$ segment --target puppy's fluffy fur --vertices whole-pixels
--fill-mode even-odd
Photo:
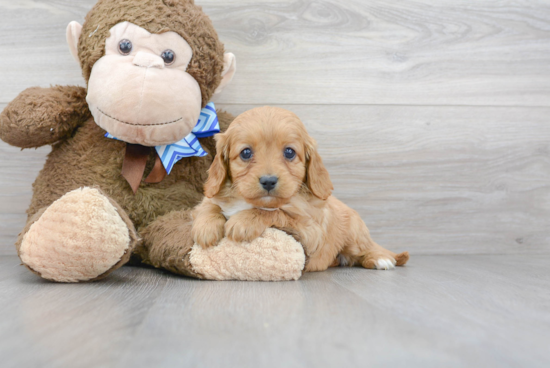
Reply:
[[[316,149],[316,143],[308,134],[303,124],[295,114],[283,109],[271,107],[263,107],[250,110],[237,117],[225,133],[217,135],[217,154],[209,171],[209,176],[205,186],[205,198],[195,210],[192,232],[195,242],[203,247],[214,246],[225,236],[235,241],[249,242],[260,236],[266,228],[273,227],[289,232],[301,242],[308,257],[305,271],[321,271],[336,265],[360,265],[366,268],[388,269],[405,264],[409,258],[408,251],[397,255],[375,243],[369,235],[369,231],[357,212],[347,206],[331,195],[333,187],[329,175]],[[263,186],[259,180],[266,177],[277,178],[277,184],[272,188]]]

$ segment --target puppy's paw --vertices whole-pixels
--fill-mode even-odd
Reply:
[[[192,229],[192,234],[195,244],[199,245],[205,249],[210,247],[215,246],[223,239],[224,235],[224,223],[210,224],[204,224],[194,223]]]
[[[396,262],[393,258],[379,258],[375,263],[375,265],[376,269],[381,270],[389,270],[395,268]]]
[[[377,254],[378,255],[372,255],[364,258],[361,263],[364,268],[382,270],[389,270],[395,268],[397,262],[396,261],[393,256]]]
[[[225,227],[225,231],[226,237],[233,241],[238,242],[250,242],[259,237],[260,237],[267,227],[263,226],[259,224],[248,223],[244,221],[239,221],[236,217],[238,216],[233,216],[226,222]]]

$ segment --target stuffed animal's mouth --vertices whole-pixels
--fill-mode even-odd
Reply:
[[[121,120],[110,115],[106,113],[97,107],[96,106],[96,110],[105,116],[116,121],[127,125],[143,127],[144,126],[152,126],[167,125],[174,124],[182,120],[184,118],[182,117],[181,117],[175,120],[167,122],[161,123],[141,124],[132,123]]]
[[[133,123],[133,119],[121,119],[108,114],[96,106],[92,106],[91,109],[96,124],[118,139],[133,144],[139,144],[145,146],[159,146],[172,144],[179,141],[191,132],[194,125],[187,123],[185,116],[180,118],[162,123],[141,124]]]

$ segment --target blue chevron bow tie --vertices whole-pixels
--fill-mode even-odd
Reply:
[[[155,146],[157,152],[160,159],[168,174],[170,173],[176,163],[182,158],[195,156],[202,157],[207,155],[197,139],[212,136],[220,132],[219,123],[214,103],[210,102],[201,111],[198,123],[189,135],[177,142],[169,145]],[[105,137],[113,139],[118,139],[109,133],[105,133]]]

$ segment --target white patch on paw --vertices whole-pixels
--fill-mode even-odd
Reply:
[[[376,262],[375,261],[376,269],[381,270],[387,270],[395,268],[396,261],[391,259],[385,258],[380,258]]]

